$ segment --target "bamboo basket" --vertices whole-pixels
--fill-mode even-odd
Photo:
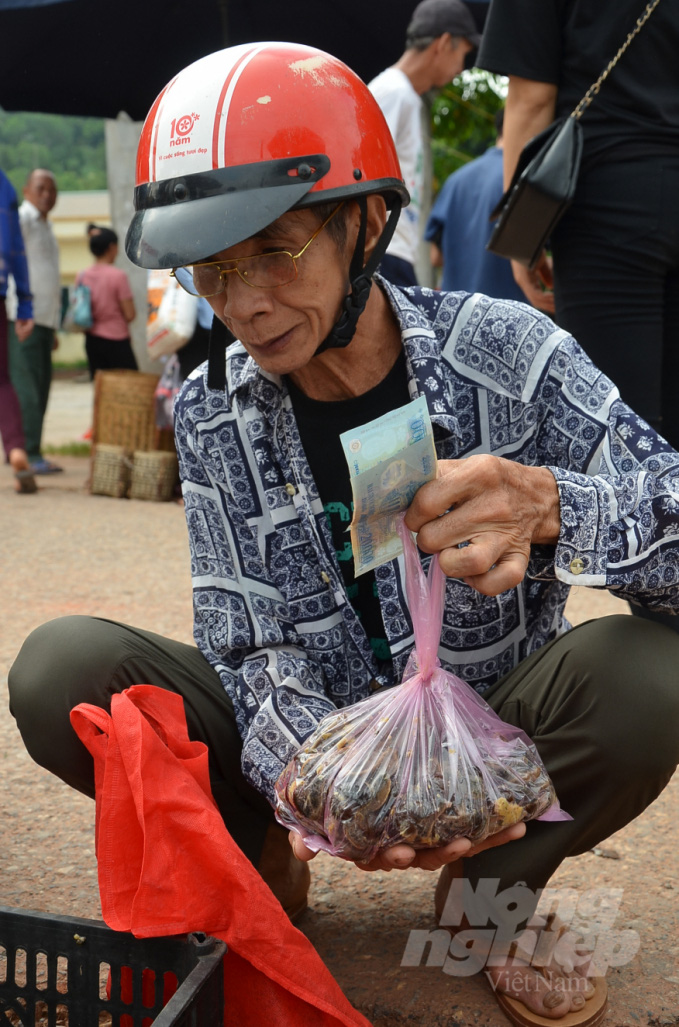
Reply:
[[[158,380],[158,375],[134,371],[98,371],[95,378],[93,430],[93,447],[103,444],[121,446],[132,452],[139,450],[149,451],[157,448],[157,431],[155,423],[154,394]]]
[[[129,495],[130,499],[135,499],[155,501],[168,501],[172,499],[175,487],[179,479],[176,453],[135,451],[133,459]]]
[[[133,452],[150,451],[161,451],[175,456],[174,436],[172,431],[159,430],[155,423],[155,391],[158,381],[158,375],[128,370],[98,371],[95,378],[90,489],[93,493],[123,496],[125,491],[100,491],[100,489],[121,488],[112,481],[113,470],[111,453],[107,452],[100,462],[96,488],[94,484],[98,450],[102,447],[121,447],[130,460]]]
[[[93,459],[90,489],[92,494],[111,496],[117,498],[122,498],[126,496],[130,482],[132,463],[132,454],[122,446],[102,443],[97,446]]]

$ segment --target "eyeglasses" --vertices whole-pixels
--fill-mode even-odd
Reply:
[[[343,201],[335,209],[320,225],[299,252],[293,255],[288,251],[279,250],[223,261],[212,261],[175,268],[169,272],[174,277],[184,290],[192,295],[205,298],[217,296],[226,290],[226,276],[235,272],[244,283],[253,288],[273,289],[290,283],[298,277],[297,262],[324,228],[335,216],[343,205]]]

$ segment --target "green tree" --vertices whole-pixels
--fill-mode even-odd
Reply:
[[[50,114],[19,112],[5,112],[0,107],[0,166],[20,194],[28,174],[34,167],[46,167],[54,172],[60,189],[64,191],[105,189],[107,185],[105,151],[104,123],[102,119],[73,117]]]
[[[435,196],[448,176],[459,167],[481,155],[495,141],[494,116],[504,104],[506,93],[506,79],[478,69],[472,69],[464,72],[436,96],[431,107],[433,171],[433,195]]]

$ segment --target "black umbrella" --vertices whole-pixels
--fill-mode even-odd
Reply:
[[[114,118],[123,110],[134,120],[143,119],[161,88],[181,67],[223,46],[258,40],[290,40],[315,46],[337,55],[367,81],[399,57],[403,50],[405,31],[416,0],[217,0],[0,0],[0,107],[7,109]],[[481,28],[489,4],[483,0],[466,0]]]

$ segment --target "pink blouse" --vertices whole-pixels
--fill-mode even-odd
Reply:
[[[93,323],[89,332],[94,335],[113,340],[129,338],[129,328],[121,310],[120,301],[132,298],[131,286],[126,272],[110,264],[95,264],[78,275],[77,281],[88,286],[91,292],[92,317]]]

